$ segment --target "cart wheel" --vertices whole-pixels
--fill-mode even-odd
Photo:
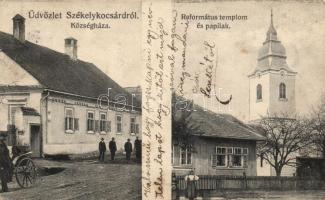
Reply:
[[[15,175],[17,182],[21,188],[26,188],[30,187],[34,185],[36,180],[36,168],[31,158],[25,157],[26,158],[22,158],[17,164],[15,168]]]

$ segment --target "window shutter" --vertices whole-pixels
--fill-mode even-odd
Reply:
[[[111,132],[111,121],[107,121],[106,130],[106,132]]]
[[[231,155],[229,155],[228,160],[228,166],[231,167],[233,166],[233,156]]]
[[[136,124],[136,133],[139,134],[139,124]]]
[[[211,154],[210,158],[211,160],[211,164],[212,166],[216,166],[217,164],[217,159],[216,161],[217,156],[215,154]]]
[[[95,131],[98,132],[99,132],[99,120],[95,120]]]
[[[248,167],[247,156],[243,156],[243,164],[244,168],[247,168]]]
[[[78,118],[74,118],[74,130],[79,130],[79,119]]]
[[[64,126],[65,128],[63,129],[67,130],[67,126],[69,125],[67,125],[68,121],[67,123],[67,117],[65,117],[65,122]]]

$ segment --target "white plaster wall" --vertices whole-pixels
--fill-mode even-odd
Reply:
[[[259,119],[263,116],[267,115],[268,110],[269,106],[270,94],[269,87],[270,83],[270,79],[268,74],[263,74],[260,76],[255,76],[250,78],[250,121],[258,120]],[[262,100],[257,101],[256,90],[256,88],[258,84],[262,84]]]
[[[10,58],[3,52],[0,49],[0,70],[1,74],[0,85],[39,85],[39,82],[22,68]]]
[[[287,114],[291,116],[295,114],[296,110],[295,108],[296,104],[295,97],[295,76],[289,75],[285,75],[281,76],[281,74],[277,72],[278,73],[271,73],[270,76],[270,93],[271,91],[269,108],[271,116],[272,115],[276,115]],[[280,100],[279,97],[279,87],[280,83],[284,83],[286,86],[286,100]]]
[[[141,114],[133,114],[126,112],[121,112],[102,110],[95,108],[95,104],[88,103],[88,106],[75,105],[73,100],[65,99],[66,103],[51,101],[53,100],[48,100],[47,117],[47,131],[46,127],[43,134],[44,150],[44,154],[69,154],[90,152],[98,150],[98,143],[102,137],[104,138],[107,145],[113,136],[114,137],[119,151],[123,151],[124,144],[129,137],[133,144],[137,135],[141,138]],[[103,134],[97,132],[93,133],[87,133],[87,111],[95,111],[95,120],[99,120],[99,112],[106,112],[108,120],[111,121],[111,132]],[[65,108],[74,108],[75,117],[79,119],[79,130],[72,133],[67,133],[65,130]],[[136,116],[136,121],[139,125],[140,133],[136,135],[131,135],[130,130],[130,120],[131,116]],[[122,115],[122,133],[116,133],[116,114]],[[42,115],[45,121],[46,116]]]

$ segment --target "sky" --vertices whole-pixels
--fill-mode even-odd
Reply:
[[[298,114],[304,115],[308,113],[311,107],[319,101],[321,93],[325,93],[325,12],[325,3],[301,3],[293,1],[288,2],[280,1],[220,1],[222,2],[198,3],[176,4],[179,14],[205,15],[207,13],[211,15],[240,15],[247,16],[247,20],[229,22],[231,29],[213,30],[196,29],[197,21],[190,21],[187,39],[187,57],[186,64],[189,71],[200,71],[201,77],[204,72],[200,67],[199,63],[204,55],[203,41],[215,42],[218,53],[218,63],[216,75],[216,86],[222,89],[220,94],[225,94],[223,99],[226,99],[231,93],[233,98],[229,107],[219,109],[216,111],[229,113],[243,120],[248,120],[248,75],[255,69],[257,61],[257,53],[262,44],[265,40],[267,31],[270,24],[270,12],[273,8],[273,19],[275,28],[278,34],[278,38],[282,43],[286,49],[287,57],[287,63],[291,69],[297,72],[296,81],[296,109]],[[185,84],[189,93],[194,81],[189,79]],[[213,21],[205,21],[204,24],[213,24]]]
[[[93,63],[114,80],[124,87],[129,86],[137,86],[141,84],[141,26],[141,5],[139,1],[122,1],[55,1],[50,3],[43,1],[26,1],[22,2],[16,1],[0,1],[0,31],[12,34],[12,17],[19,13],[26,18],[26,39],[30,41],[55,50],[64,53],[64,39],[68,37],[75,37],[78,41],[78,58],[85,61]],[[28,18],[30,10],[44,12],[62,12],[62,16],[67,11],[77,12],[78,11],[87,12],[91,11],[96,12],[122,12],[126,11],[129,12],[136,11],[140,18],[136,20],[98,20],[92,21],[88,19],[78,20],[67,19],[64,17],[58,20],[40,19]],[[82,29],[74,29],[70,28],[70,22],[84,22],[82,23],[95,22],[108,23],[112,29],[100,29],[96,30]]]

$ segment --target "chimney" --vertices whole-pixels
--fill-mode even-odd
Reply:
[[[25,18],[18,14],[17,14],[12,18],[13,22],[13,36],[18,40],[22,42],[26,41],[25,40]]]
[[[77,40],[74,38],[70,37],[65,39],[65,53],[70,56],[71,59],[73,60],[77,60]]]

